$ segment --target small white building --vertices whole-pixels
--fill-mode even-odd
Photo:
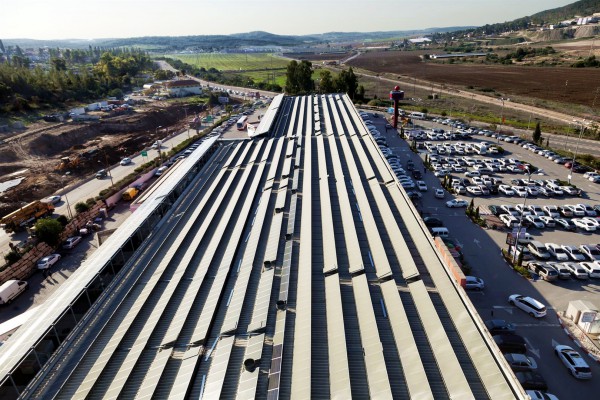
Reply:
[[[192,95],[198,95],[202,94],[201,86],[199,82],[192,80],[177,80],[173,81],[165,82],[165,89],[170,97],[180,97]]]

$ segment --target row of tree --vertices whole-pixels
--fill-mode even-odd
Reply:
[[[308,60],[303,60],[299,63],[293,59],[287,66],[285,92],[291,95],[300,95],[315,92],[315,88],[321,93],[347,93],[352,100],[363,99],[365,91],[363,86],[358,84],[358,78],[354,73],[351,67],[347,70],[342,70],[335,78],[330,70],[321,70],[317,86],[312,78],[314,70],[312,64]]]
[[[58,58],[53,59],[50,66],[30,68],[25,56],[12,56],[9,62],[0,63],[0,106],[2,111],[9,112],[26,110],[34,107],[48,105],[52,107],[62,106],[65,101],[82,101],[93,100],[106,95],[115,90],[126,89],[141,82],[135,82],[136,75],[143,71],[150,71],[155,68],[154,63],[143,51],[121,52],[108,51],[102,54],[98,62],[91,67],[87,64],[72,66],[67,67],[66,59]]]

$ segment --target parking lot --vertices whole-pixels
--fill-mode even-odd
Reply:
[[[472,268],[472,274],[485,280],[485,289],[481,291],[470,291],[470,298],[483,319],[504,319],[516,326],[516,333],[524,337],[528,348],[527,355],[534,358],[538,366],[537,371],[543,376],[549,387],[548,392],[562,399],[572,398],[575,391],[579,398],[595,398],[600,388],[600,365],[575,345],[560,326],[556,312],[565,311],[570,300],[587,300],[600,307],[600,279],[558,279],[549,283],[535,275],[533,280],[525,279],[510,268],[501,255],[501,249],[508,249],[507,234],[510,230],[503,226],[498,229],[483,229],[465,217],[465,208],[449,208],[445,203],[455,198],[464,199],[468,203],[473,199],[475,207],[479,206],[481,216],[491,213],[490,205],[521,207],[531,205],[552,205],[561,206],[582,203],[592,206],[600,204],[600,185],[583,178],[583,173],[573,173],[571,183],[582,190],[581,195],[564,193],[558,197],[549,192],[549,197],[533,190],[527,191],[527,182],[510,182],[516,178],[528,181],[560,180],[567,181],[571,169],[515,144],[502,141],[492,137],[476,134],[466,138],[448,135],[442,140],[420,139],[416,143],[430,142],[436,147],[446,148],[459,142],[470,145],[475,151],[465,154],[440,154],[435,151],[428,151],[423,144],[416,155],[410,148],[411,141],[401,139],[398,132],[386,126],[387,121],[381,116],[370,118],[370,123],[381,135],[382,151],[393,153],[391,164],[405,190],[413,195],[416,206],[424,217],[434,217],[442,220],[451,237],[461,249],[466,263]],[[431,155],[442,157],[464,157],[481,160],[481,164],[465,165],[455,164],[458,168],[451,170],[454,163],[443,167],[453,179],[468,179],[472,187],[474,176],[466,176],[467,172],[476,170],[472,165],[482,165],[483,171],[476,175],[488,175],[494,185],[524,186],[527,194],[521,197],[516,194],[511,196],[498,192],[485,195],[473,189],[457,195],[444,190],[442,199],[434,193],[441,188],[444,174],[424,169],[424,160],[431,161]],[[537,228],[532,224],[526,228],[531,240],[562,245],[599,244],[598,233],[576,228],[573,232],[560,226]],[[554,353],[554,347],[559,344],[568,345],[579,351],[596,376],[590,380],[584,381],[574,379]],[[547,316],[535,318],[509,304],[508,297],[514,293],[533,297],[546,306]],[[425,132],[435,129],[457,131],[447,126],[426,121],[418,121]],[[505,154],[478,154],[483,144],[488,150],[499,145],[505,150]],[[491,165],[504,165],[503,169],[488,170],[484,159],[495,160]],[[528,162],[532,167],[529,171],[521,166]],[[418,181],[422,181],[426,189],[420,191]]]

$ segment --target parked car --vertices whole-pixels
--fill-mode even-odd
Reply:
[[[44,270],[49,268],[52,266],[61,259],[61,255],[59,254],[53,254],[46,256],[39,260],[38,259],[37,265],[37,269]]]
[[[81,236],[72,236],[74,237],[69,237],[64,243],[62,247],[64,249],[70,249],[74,248],[77,244],[81,242],[82,238]]]
[[[555,258],[559,261],[568,261],[569,259],[569,255],[560,245],[553,243],[545,243],[545,246],[549,253]]]
[[[516,329],[514,325],[504,320],[500,319],[495,319],[493,320],[488,320],[484,322],[486,326],[491,335],[506,333],[514,333]]]
[[[494,340],[498,346],[502,353],[516,353],[525,354],[527,351],[527,346],[525,341],[523,337],[512,333],[500,333],[502,334],[493,335]]]
[[[546,316],[546,307],[542,303],[537,300],[530,297],[518,294],[512,294],[508,299],[509,304],[513,305],[521,309],[533,317],[540,318]]]
[[[536,372],[532,371],[522,371],[520,372],[516,372],[515,375],[524,389],[539,390],[544,391],[548,389],[547,384],[542,375]]]
[[[443,221],[437,218],[433,217],[426,217],[422,220],[424,220],[426,226],[431,227],[443,227],[444,225]]]
[[[513,371],[533,371],[537,369],[537,364],[534,359],[523,354],[517,353],[507,353],[509,354],[504,354],[504,356]]]
[[[555,353],[571,374],[573,376],[578,379],[592,379],[592,372],[589,366],[579,353],[569,346],[565,345],[556,345],[555,348]]]
[[[590,221],[583,218],[573,218],[571,221],[576,227],[581,229],[587,232],[595,232],[596,230],[596,225]]]
[[[536,390],[526,390],[526,394],[530,397],[531,400],[559,400],[557,396],[554,395],[549,393]]]
[[[562,228],[568,231],[573,231],[577,229],[577,226],[570,220],[563,218],[555,218],[554,220],[557,225]]]
[[[579,263],[571,262],[566,262],[562,264],[570,271],[571,275],[577,279],[588,279],[589,277],[587,270],[582,267]]]
[[[600,250],[593,244],[590,244],[586,245],[580,245],[579,248],[584,255],[587,256],[588,259],[592,261],[600,261]]]
[[[596,278],[594,279],[600,278],[600,263],[598,262],[580,262],[579,265],[586,270],[590,278]]]
[[[570,258],[571,260],[576,261],[584,261],[586,260],[586,256],[575,246],[571,245],[563,245],[562,248]]]
[[[465,289],[478,290],[482,290],[485,288],[485,284],[483,280],[480,278],[473,276],[465,276],[466,280],[465,285]]]
[[[547,263],[543,262],[534,261],[527,263],[527,268],[532,272],[536,274],[541,278],[546,281],[555,281],[559,277],[557,271],[551,266]]]

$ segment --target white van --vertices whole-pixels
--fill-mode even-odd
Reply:
[[[432,236],[436,237],[447,238],[449,237],[449,232],[447,228],[445,227],[432,227],[434,228],[430,228],[430,229]]]
[[[28,289],[28,284],[26,281],[16,280],[9,280],[0,286],[0,305],[5,304],[9,304],[19,295],[24,291]]]
[[[411,112],[409,115],[410,118],[413,119],[418,119],[422,120],[426,118],[426,114],[421,112]]]

